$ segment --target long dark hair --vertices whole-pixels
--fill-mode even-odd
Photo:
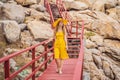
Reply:
[[[58,31],[58,27],[60,23],[60,22],[59,20],[58,24],[55,29],[55,33],[54,33],[55,35]],[[62,30],[65,35],[64,25],[63,23]]]

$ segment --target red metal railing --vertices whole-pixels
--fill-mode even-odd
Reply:
[[[82,73],[83,75],[83,64],[84,52],[84,48],[83,41],[84,27],[84,21],[82,21],[82,27],[80,39],[80,43],[81,47],[80,45],[80,51],[78,59],[74,73],[73,80],[82,80],[82,75],[83,77]]]
[[[54,21],[54,19],[50,5],[51,4],[47,1],[49,0],[44,0],[44,6],[46,7],[47,11],[50,15],[50,20],[51,26],[53,29],[53,25],[52,25]]]
[[[5,76],[5,80],[10,80],[14,78],[16,75],[17,77],[18,72],[19,73],[26,68],[32,64],[32,73],[28,75],[25,79],[26,80],[30,79],[32,76],[32,80],[35,80],[35,74],[39,69],[40,71],[41,67],[45,66],[45,70],[47,67],[47,63],[51,57],[52,59],[53,57],[53,53],[51,56],[47,57],[47,53],[51,51],[52,49],[53,51],[53,47],[52,47],[48,49],[47,45],[49,41],[50,43],[50,40],[49,40],[45,40],[47,41],[40,42],[40,43],[35,45],[22,50],[18,52],[13,53],[0,59],[0,64],[3,63],[4,63],[4,70]],[[30,51],[28,50],[32,50],[32,61],[31,61],[25,65],[20,68],[19,70],[14,72],[15,73],[10,74],[10,59],[14,57],[24,53],[25,52]],[[35,49],[37,47],[41,45],[43,45],[45,48],[44,52],[40,55],[36,57],[35,56],[35,52],[36,54]],[[45,56],[45,59],[43,63],[41,64],[36,68],[35,67],[35,61],[36,61],[42,57]]]

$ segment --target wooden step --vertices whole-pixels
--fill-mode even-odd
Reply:
[[[68,41],[68,45],[70,46],[74,45],[73,46],[77,45],[75,46],[80,46],[80,42],[78,41]]]
[[[79,50],[75,50],[69,49],[68,52],[79,52]]]
[[[72,34],[76,34],[76,32],[71,32]],[[80,33],[82,32],[78,32],[78,35],[82,34]]]
[[[76,52],[75,54],[71,53],[67,55],[71,56],[75,56],[73,55],[78,56],[78,55]]]
[[[74,45],[70,46],[67,47],[69,48],[80,48],[80,46],[76,45],[72,46]]]

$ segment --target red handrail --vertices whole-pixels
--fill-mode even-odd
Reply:
[[[52,12],[50,5],[51,4],[47,1],[49,0],[44,0],[44,6],[46,7],[47,11],[50,15],[50,21],[52,29],[53,27],[52,23],[54,22],[54,18]]]
[[[74,73],[73,80],[82,80],[83,68],[83,62],[84,58],[83,60],[84,56],[84,48],[83,41],[84,27],[84,21],[82,21],[82,27],[80,39],[80,43],[81,47],[80,45],[80,51],[78,59]]]
[[[42,66],[45,65],[45,70],[47,67],[47,63],[49,59],[53,57],[53,53],[51,56],[47,57],[45,57],[45,61],[40,65],[39,66],[38,68],[35,68],[35,61],[36,61],[43,56],[46,56],[49,51],[53,50],[53,47],[52,47],[49,49],[47,49],[47,43],[51,41],[50,40],[46,40],[42,42],[40,42],[40,43],[35,45],[22,50],[11,54],[0,59],[0,64],[3,63],[4,63],[4,68],[5,76],[5,80],[11,80],[13,78],[19,73],[26,68],[32,64],[32,73],[24,80],[27,80],[31,78],[32,76],[32,80],[35,80],[35,73],[40,69],[41,69]],[[16,56],[24,53],[25,52],[30,50],[32,50],[32,61],[31,61],[25,65],[20,68],[19,70],[14,72],[15,73],[10,74],[10,70],[9,72],[10,69],[9,59],[10,61],[10,59]],[[40,55],[36,57],[35,56],[35,48],[41,45],[42,45],[45,47],[45,51]]]

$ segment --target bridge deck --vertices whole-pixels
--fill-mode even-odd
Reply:
[[[64,73],[60,74],[56,73],[56,67],[55,60],[51,62],[51,63],[46,70],[47,71],[43,71],[45,72],[37,79],[40,80],[72,80],[73,78],[75,67],[77,62],[77,58],[75,59],[69,59],[64,61],[63,68],[62,72]]]

